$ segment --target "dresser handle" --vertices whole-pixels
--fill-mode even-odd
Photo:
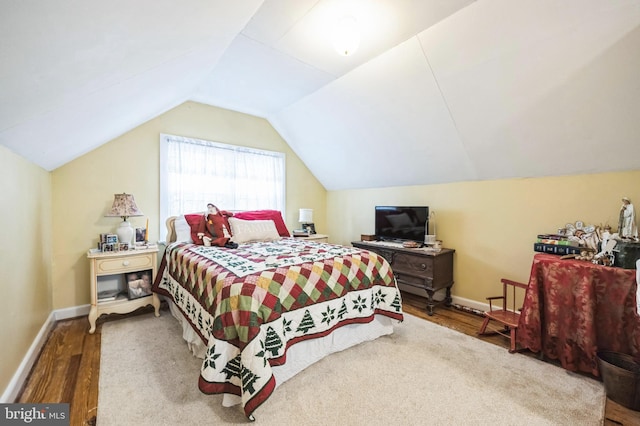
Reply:
[[[128,266],[130,263],[130,261],[128,260],[126,260],[122,262],[123,266]]]
[[[427,267],[428,266],[424,263],[423,264],[422,262],[421,267],[424,271]]]

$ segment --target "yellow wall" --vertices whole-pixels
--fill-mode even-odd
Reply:
[[[326,191],[268,122],[260,118],[192,102],[186,102],[52,172],[54,237],[53,250],[56,261],[53,268],[53,309],[82,305],[90,302],[89,281],[89,269],[86,253],[89,248],[96,246],[99,233],[113,232],[121,219],[104,217],[113,200],[113,194],[125,192],[134,194],[137,205],[146,216],[130,218],[133,227],[144,226],[147,216],[150,224],[150,241],[158,240],[160,230],[159,215],[159,134],[165,133],[282,152],[286,153],[286,174],[287,184],[285,220],[290,230],[298,227],[298,209],[304,207],[314,209],[314,220],[320,233],[326,228]]]
[[[437,234],[445,246],[456,249],[453,294],[460,298],[480,302],[497,292],[501,276],[523,281],[527,279],[533,254],[532,245],[538,233],[554,232],[565,223],[581,220],[587,223],[616,225],[621,196],[627,196],[640,203],[640,171],[573,176],[456,183],[447,184],[326,192],[304,165],[266,120],[193,102],[188,102],[148,122],[53,172],[53,252],[56,260],[53,269],[53,308],[71,307],[89,303],[87,249],[96,245],[98,233],[114,231],[119,220],[102,216],[110,207],[114,192],[134,193],[138,205],[146,216],[131,219],[134,226],[142,226],[148,216],[150,223],[150,240],[156,240],[159,234],[159,133],[167,133],[284,152],[287,159],[287,203],[285,219],[290,230],[297,227],[298,208],[312,207],[318,232],[330,234],[330,242],[348,244],[364,233],[374,233],[373,210],[376,204],[402,204],[427,205],[436,212]]]
[[[535,238],[540,233],[552,233],[567,223],[579,220],[591,224],[609,224],[616,230],[622,196],[627,196],[640,207],[640,171],[556,177],[456,183],[433,185],[328,192],[327,200],[329,224],[328,232],[333,238],[333,242],[347,244],[365,234],[374,234],[374,205],[427,205],[436,212],[437,238],[443,240],[444,246],[455,249],[453,296],[484,302],[486,296],[500,294],[500,277],[526,281],[529,276]]]
[[[50,173],[16,155],[4,147],[0,145],[0,222],[2,226],[2,243],[0,247],[0,263],[2,296],[0,300],[0,341],[4,342],[0,367],[0,388],[5,389],[51,311],[51,190]]]

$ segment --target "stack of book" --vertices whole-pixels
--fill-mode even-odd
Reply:
[[[534,244],[534,251],[561,255],[574,254],[578,254],[582,251],[577,241],[571,241],[567,236],[556,234],[539,234],[535,243]]]
[[[116,300],[118,297],[120,292],[117,288],[112,290],[106,290],[98,292],[98,301],[101,302]]]

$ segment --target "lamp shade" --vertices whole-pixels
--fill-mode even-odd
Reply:
[[[313,221],[313,209],[309,209],[303,208],[299,210],[299,222],[302,223],[312,223]]]
[[[109,217],[121,217],[125,222],[128,217],[140,216],[144,215],[138,208],[135,202],[134,196],[131,194],[121,193],[123,194],[114,194],[114,199],[113,204],[110,211],[104,216]]]

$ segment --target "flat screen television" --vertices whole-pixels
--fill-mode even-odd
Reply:
[[[425,235],[428,228],[429,210],[428,206],[375,206],[375,232],[377,240],[390,241],[396,241],[400,242],[408,240],[424,243]]]

